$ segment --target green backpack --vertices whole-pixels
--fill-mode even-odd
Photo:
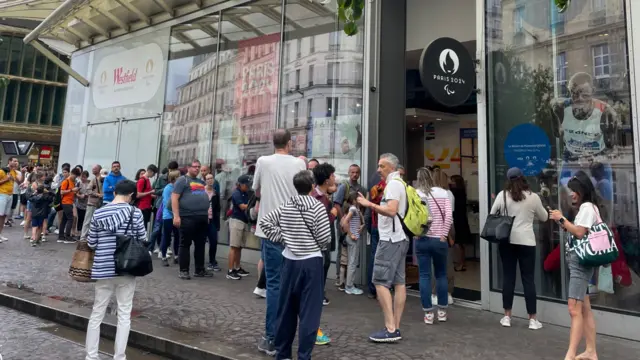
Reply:
[[[397,215],[401,221],[405,234],[409,237],[417,236],[421,235],[428,226],[430,216],[427,204],[422,200],[415,188],[406,184],[401,178],[398,177],[393,179],[400,181],[404,186],[406,191],[407,207],[406,213],[404,218],[399,215]],[[395,231],[395,225],[393,230]]]

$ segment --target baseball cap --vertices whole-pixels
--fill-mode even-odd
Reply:
[[[238,181],[238,184],[245,185],[249,185],[251,181],[251,179],[249,175],[243,175],[239,177],[237,181]]]
[[[514,180],[523,177],[523,173],[522,172],[519,168],[515,167],[511,167],[507,172],[507,178],[510,180]]]

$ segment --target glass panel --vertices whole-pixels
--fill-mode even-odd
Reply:
[[[29,45],[24,47],[24,54],[23,65],[21,74],[22,76],[31,78],[33,75],[35,56],[36,49]]]
[[[0,38],[0,73],[2,73],[6,74],[8,71],[7,67],[10,50],[10,47],[11,39],[9,36],[1,35]]]
[[[488,65],[488,118],[490,193],[495,198],[503,188],[508,167],[521,167],[531,192],[527,197],[539,197],[545,207],[557,208],[572,222],[579,209],[569,197],[570,190],[580,192],[571,179],[577,175],[585,193],[592,192],[603,219],[612,230],[621,253],[613,269],[614,294],[597,290],[597,275],[591,281],[590,292],[593,305],[638,312],[640,308],[636,295],[639,289],[640,262],[638,216],[629,82],[627,76],[626,56],[615,56],[626,52],[626,29],[623,0],[607,1],[606,15],[596,31],[588,2],[573,1],[564,16],[564,33],[539,22],[544,14],[554,25],[559,17],[554,2],[546,0],[518,2],[518,10],[514,12],[514,2],[487,2],[494,7],[486,13],[487,33],[502,35],[487,40]],[[556,223],[534,221],[532,233],[522,233],[515,241],[536,246],[535,282],[539,296],[565,299],[569,278],[564,253],[565,233]],[[491,288],[498,290],[502,289],[503,271],[498,249],[493,245],[491,255]],[[605,2],[593,1],[594,8],[601,8]],[[519,16],[513,21],[494,21],[514,16]],[[519,279],[515,291],[522,293],[522,285]]]
[[[39,79],[44,79],[44,73],[46,65],[47,59],[43,55],[38,52],[36,52],[35,66],[34,73],[34,78]]]
[[[40,108],[43,91],[45,85],[34,84],[32,88],[30,104],[29,105],[28,124],[38,124],[40,116]]]
[[[45,86],[43,94],[41,110],[39,123],[42,125],[49,125],[50,119],[52,112],[52,108],[54,93],[54,86]]]
[[[57,81],[57,72],[58,68],[56,64],[52,61],[47,60],[45,79],[51,81]]]
[[[55,90],[54,100],[53,113],[51,125],[54,126],[61,126],[64,116],[64,109],[66,93],[66,87],[56,87]]]
[[[57,75],[57,82],[63,83],[67,83],[68,81],[68,74],[64,71],[62,69],[58,68]],[[70,63],[70,58],[64,55],[60,55],[59,58],[63,61],[68,64]]]
[[[19,76],[21,69],[21,60],[23,44],[22,38],[16,37],[11,37],[10,53],[11,51],[10,58],[10,67],[9,72],[11,75],[15,75]]]
[[[30,96],[31,90],[33,84],[24,82],[21,82],[19,90],[19,97],[18,102],[16,120],[15,118],[16,123],[23,123],[27,122],[27,118],[29,107]]]
[[[20,82],[12,79],[6,89],[6,95],[4,107],[3,112],[3,122],[14,122],[14,107],[17,103],[17,100]]]

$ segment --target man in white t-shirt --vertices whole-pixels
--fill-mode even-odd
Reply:
[[[361,193],[357,200],[361,206],[370,208],[378,214],[378,221],[379,241],[373,265],[373,283],[376,289],[378,299],[384,314],[385,329],[370,335],[370,341],[387,343],[399,341],[401,337],[399,327],[406,300],[405,271],[406,256],[409,248],[409,240],[405,234],[400,218],[406,216],[407,206],[406,186],[399,179],[398,167],[399,161],[395,155],[388,153],[380,156],[378,164],[378,172],[387,182],[380,205],[368,201]],[[395,293],[393,300],[390,289],[393,285]]]
[[[280,288],[280,271],[283,261],[283,254],[284,248],[282,244],[269,241],[260,226],[262,218],[278,208],[292,197],[298,194],[294,186],[293,179],[298,172],[307,169],[304,161],[290,155],[292,147],[291,135],[289,131],[284,129],[277,129],[273,135],[273,140],[275,151],[274,155],[262,156],[257,160],[255,174],[253,180],[253,186],[260,200],[259,210],[255,235],[262,239],[262,257],[266,279],[266,308],[265,333],[258,345],[258,350],[270,356],[274,356],[276,351],[274,343]]]

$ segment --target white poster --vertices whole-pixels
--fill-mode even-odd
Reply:
[[[149,43],[142,46],[109,55],[101,59],[94,73],[91,87],[95,108],[104,109],[146,102],[152,99],[160,88],[164,73],[164,66],[163,51],[157,43]]]

